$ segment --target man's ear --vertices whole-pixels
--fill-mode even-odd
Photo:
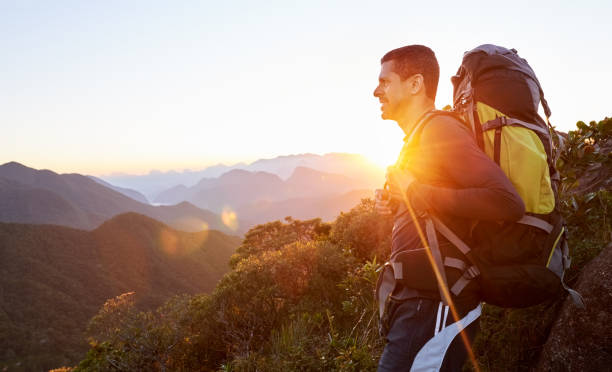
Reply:
[[[411,81],[409,86],[410,92],[414,95],[416,95],[425,90],[424,82],[424,78],[422,74],[416,74],[411,77]]]

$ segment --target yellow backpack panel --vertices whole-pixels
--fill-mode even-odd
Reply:
[[[536,133],[529,129],[518,126],[504,126],[501,133],[501,148],[499,165],[515,187],[524,202],[527,212],[539,214],[547,214],[553,211],[555,204],[555,199],[551,184],[545,149]],[[482,102],[477,102],[477,111],[481,124],[499,117],[507,116]],[[483,136],[485,151],[490,158],[494,160],[494,142],[495,130],[485,131]]]

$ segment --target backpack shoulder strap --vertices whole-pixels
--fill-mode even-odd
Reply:
[[[454,112],[441,110],[431,110],[423,115],[410,134],[405,142],[407,145],[411,145],[415,141],[419,141],[421,133],[425,127],[432,119],[436,117],[443,116],[451,117],[463,123],[464,123],[460,116]]]
[[[434,118],[440,116],[449,116],[463,123],[463,120],[456,113],[442,110],[430,110],[421,116],[412,130],[404,139],[404,143],[401,151],[395,164],[401,167],[405,163],[406,157],[418,144],[422,132],[428,123]]]

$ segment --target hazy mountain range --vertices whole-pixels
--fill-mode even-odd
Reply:
[[[373,198],[373,191],[367,190],[355,190],[338,195],[318,197],[310,197],[289,199],[280,201],[260,201],[245,205],[237,209],[236,213],[244,219],[250,221],[270,221],[281,220],[288,216],[297,219],[303,220],[315,218],[320,218],[324,221],[332,221],[338,216],[340,212],[347,212],[358,204],[362,198]]]
[[[88,176],[88,177],[101,184],[116,191],[133,199],[142,203],[149,204],[149,200],[141,193],[137,191],[132,189],[115,186],[99,178],[92,176]]]
[[[173,204],[183,201],[187,201],[199,207],[208,209],[215,212],[221,212],[225,206],[234,209],[244,209],[246,205],[261,202],[273,202],[298,198],[315,198],[339,195],[357,189],[364,189],[368,187],[367,183],[362,180],[355,180],[342,175],[321,172],[310,168],[302,167],[297,167],[289,178],[283,181],[278,175],[262,171],[252,172],[241,170],[232,170],[217,178],[205,178],[193,187],[177,186],[159,194],[154,202],[168,204]]]
[[[371,196],[373,189],[382,183],[382,171],[359,156],[347,154],[328,154],[323,156],[308,154],[285,156],[257,161],[248,165],[240,164],[230,167],[220,165],[205,169],[201,174],[215,174],[226,171],[217,177],[204,177],[191,186],[176,184],[160,192],[152,199],[143,195],[146,188],[138,190],[116,185],[95,177],[76,174],[58,174],[50,170],[37,170],[12,161],[0,166],[0,222],[12,222],[63,225],[83,229],[93,229],[106,220],[120,213],[133,212],[143,214],[183,231],[199,231],[207,228],[216,229],[230,233],[243,233],[256,224],[291,216],[297,219],[320,217],[329,221],[358,203],[360,198]],[[152,179],[169,183],[177,177],[195,176],[195,172],[169,172],[127,177],[136,186]],[[309,164],[322,169],[336,169],[337,173],[323,171],[298,164]],[[235,169],[231,167],[245,167],[253,170]],[[233,221],[222,220],[229,215]],[[152,200],[157,206],[148,204],[148,200]]]
[[[384,171],[379,167],[373,164],[360,154],[330,153],[325,155],[305,154],[281,156],[270,159],[261,159],[249,164],[241,163],[230,165],[221,164],[209,167],[199,171],[171,171],[167,172],[153,171],[145,175],[136,175],[116,174],[99,177],[114,185],[137,190],[146,196],[149,200],[154,201],[158,199],[159,194],[176,187],[191,188],[204,179],[217,178],[230,171],[238,169],[254,172],[264,172],[274,174],[284,180],[290,177],[298,167],[304,167],[327,173],[337,174],[350,178],[357,183],[354,189],[363,188],[375,189],[384,181]]]
[[[0,361],[23,360],[24,370],[45,370],[80,359],[87,347],[83,332],[90,318],[96,314],[106,300],[127,292],[134,292],[140,308],[154,308],[176,294],[185,293],[192,294],[211,291],[228,268],[228,260],[240,243],[240,238],[212,230],[193,233],[180,232],[143,215],[130,213],[117,216],[90,232],[61,226],[0,223]]]
[[[199,231],[207,228],[216,229],[227,232],[232,232],[221,220],[218,215],[185,202],[170,206],[154,206],[137,201],[97,182],[88,177],[77,174],[58,174],[49,170],[36,170],[12,161],[0,166],[0,222],[12,222],[62,225],[84,229],[93,229],[106,220],[120,213],[133,212],[143,214],[183,231]]]

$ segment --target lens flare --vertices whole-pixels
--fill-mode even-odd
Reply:
[[[189,255],[202,248],[209,238],[208,224],[200,222],[199,226],[203,229],[196,232],[187,232],[177,231],[170,228],[165,228],[160,231],[158,237],[158,245],[161,251],[168,256],[172,256],[179,257]]]
[[[192,232],[205,231],[209,230],[209,224],[201,219],[197,217],[188,216],[179,219],[176,221],[175,226],[178,230]]]
[[[238,227],[238,221],[236,213],[229,207],[224,207],[221,216],[223,224],[229,228],[234,231],[236,231]]]
[[[159,240],[162,251],[168,255],[176,255],[178,250],[178,243],[179,239],[176,235],[176,233],[168,229],[161,229],[159,236]]]

